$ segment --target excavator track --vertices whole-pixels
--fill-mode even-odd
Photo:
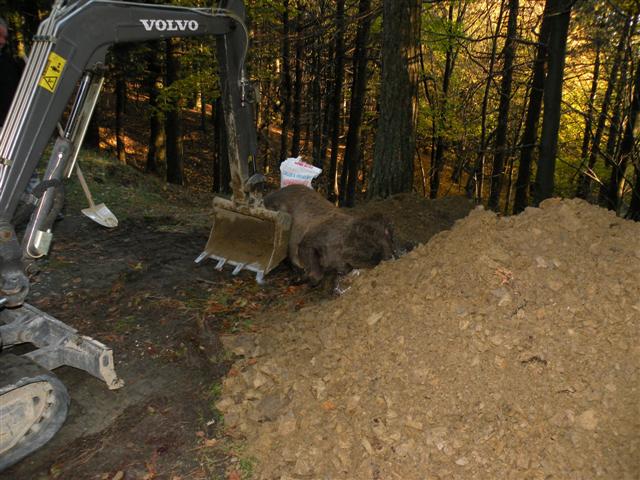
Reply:
[[[4,352],[0,359],[0,370],[2,374],[0,381],[0,471],[4,470],[44,445],[56,434],[66,419],[69,403],[69,397],[66,389],[60,380],[51,372],[43,368],[27,358]]]

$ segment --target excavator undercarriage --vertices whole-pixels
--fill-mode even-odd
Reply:
[[[179,37],[215,36],[233,194],[231,200],[216,198],[213,207],[214,224],[209,241],[199,259],[214,258],[219,268],[228,263],[234,266],[234,274],[245,268],[255,271],[258,281],[284,258],[290,221],[287,215],[266,210],[255,187],[256,175],[249,178],[249,163],[257,153],[251,86],[245,71],[248,38],[243,0],[222,0],[216,9],[203,9],[109,0],[56,0],[49,16],[40,25],[20,83],[0,136],[0,350],[0,472],[43,445],[54,436],[66,418],[69,402],[68,392],[51,370],[63,365],[76,367],[104,381],[111,390],[123,387],[123,381],[117,377],[111,349],[25,302],[29,292],[29,281],[24,269],[24,259],[33,260],[47,254],[52,240],[52,227],[62,202],[63,184],[76,168],[81,144],[103,83],[106,53],[113,44]],[[21,195],[54,133],[56,137],[44,174],[44,188],[21,241],[17,237],[12,221]],[[19,355],[19,344],[31,344],[36,348]]]

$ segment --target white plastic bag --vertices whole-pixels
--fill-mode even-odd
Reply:
[[[296,158],[289,158],[282,162],[280,166],[281,176],[281,188],[293,184],[303,184],[312,189],[312,180],[318,176],[323,170],[301,160],[301,156]]]

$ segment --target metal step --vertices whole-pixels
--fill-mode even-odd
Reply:
[[[109,389],[118,389],[125,385],[123,380],[119,379],[115,371],[112,350],[100,342],[90,337],[78,334],[77,330],[65,324],[57,319],[30,305],[25,303],[21,307],[13,309],[6,308],[0,311],[0,338],[4,347],[28,343],[32,344],[38,348],[23,355],[48,370],[52,370],[61,366],[66,365],[80,369],[105,382]]]

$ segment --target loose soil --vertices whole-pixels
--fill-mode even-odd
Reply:
[[[581,201],[552,199],[515,217],[501,218],[481,208],[403,257],[356,276],[342,297],[304,308],[294,314],[264,318],[257,333],[225,338],[228,348],[239,357],[225,379],[222,397],[216,404],[224,415],[226,431],[246,443],[245,455],[255,463],[255,479],[281,479],[637,479],[640,464],[640,224],[619,219],[610,212]]]
[[[120,220],[119,228],[107,231],[79,213],[86,205],[78,186],[71,183],[64,218],[54,225],[54,243],[49,256],[30,265],[32,288],[28,302],[113,348],[117,373],[126,381],[123,389],[110,392],[103,383],[82,372],[66,366],[56,370],[71,394],[70,415],[60,432],[47,446],[0,475],[0,479],[197,479],[250,478],[262,468],[247,452],[248,445],[235,439],[213,403],[219,399],[222,376],[228,372],[235,354],[222,348],[221,339],[241,339],[254,332],[260,334],[267,319],[295,318],[297,312],[310,305],[332,305],[335,293],[292,284],[293,273],[287,265],[281,265],[267,277],[267,285],[259,286],[249,271],[233,277],[229,270],[216,272],[212,260],[196,266],[194,260],[205,246],[210,227],[209,210],[211,196],[201,191],[168,186],[131,168],[98,161],[82,164],[97,201],[104,201]],[[410,194],[372,205],[372,209],[387,209],[400,227],[395,232],[406,250],[467,214],[472,205],[461,199],[455,208],[444,207],[450,200],[431,202]],[[423,239],[401,226],[400,211],[426,221]]]

